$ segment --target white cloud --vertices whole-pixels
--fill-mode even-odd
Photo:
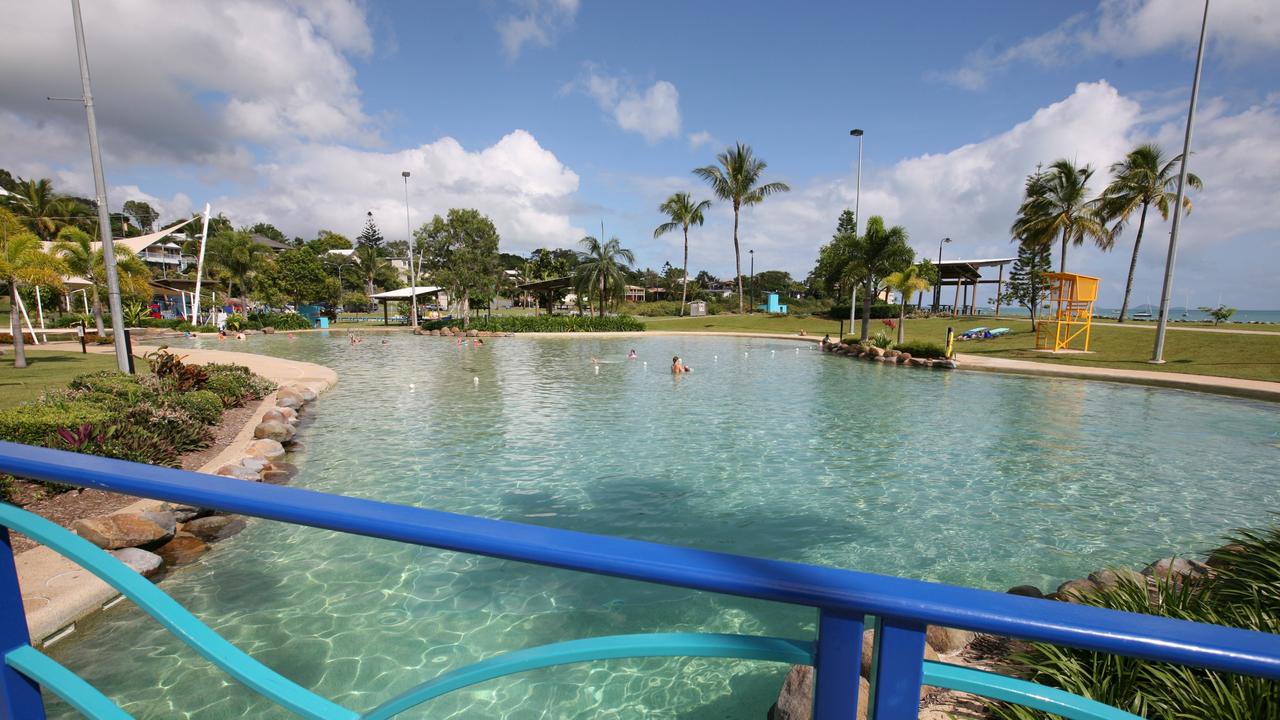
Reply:
[[[549,47],[554,43],[559,34],[572,25],[579,8],[579,0],[519,0],[517,12],[503,16],[497,20],[497,29],[508,59],[513,60],[518,57],[526,45]]]
[[[688,139],[690,149],[696,150],[706,145],[712,145],[719,144],[719,141],[710,133],[706,131],[700,131],[689,134]]]
[[[681,123],[679,104],[679,92],[673,84],[664,80],[659,80],[642,90],[629,78],[607,75],[594,66],[589,64],[583,77],[566,85],[561,92],[581,91],[592,97],[600,108],[611,116],[621,129],[639,134],[651,143],[679,135]]]
[[[1135,57],[1172,48],[1193,49],[1198,41],[1204,3],[1200,0],[1102,0],[1097,13],[1076,15],[1046,33],[1023,39],[1004,49],[983,47],[970,54],[960,67],[948,71],[931,73],[932,77],[968,90],[980,90],[987,87],[992,76],[1020,63],[1032,63],[1045,67],[1065,65],[1081,57],[1100,55],[1119,57]],[[1275,54],[1280,45],[1280,13],[1275,11],[1273,0],[1229,0],[1211,5],[1208,37],[1212,52],[1229,62],[1240,63]]]

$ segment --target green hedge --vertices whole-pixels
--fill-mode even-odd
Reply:
[[[182,410],[204,423],[209,425],[216,424],[220,419],[224,410],[224,403],[218,394],[209,390],[198,390],[182,393],[174,393],[168,394],[162,398],[166,405]]]
[[[35,446],[46,446],[59,429],[77,428],[85,424],[101,427],[108,426],[119,419],[119,414],[101,405],[85,400],[78,400],[44,404],[28,404],[0,411],[0,439]]]
[[[910,355],[914,358],[945,358],[945,350],[942,344],[928,341],[909,341],[899,344],[895,344],[893,348]]]
[[[501,316],[473,321],[468,328],[482,331],[519,333],[526,332],[636,332],[644,330],[644,325],[634,317],[625,315],[603,317],[547,315],[543,316]],[[440,329],[446,326],[462,328],[463,324],[460,319],[445,321],[436,321],[423,324],[426,329]]]
[[[876,303],[871,307],[870,319],[898,319],[900,312],[900,306],[896,304]],[[835,320],[848,320],[850,316],[850,307],[846,305],[839,305],[831,307],[825,314],[828,318]],[[855,319],[862,319],[864,307],[860,302],[856,309]]]
[[[283,331],[311,329],[313,325],[308,318],[298,313],[256,313],[250,315],[250,320],[258,325],[258,330],[262,327],[271,327]]]
[[[246,401],[260,399],[274,390],[274,384],[249,372],[247,368],[241,366],[225,364],[208,364],[203,366],[208,376],[204,389],[217,395],[225,407],[229,408],[242,406]]]

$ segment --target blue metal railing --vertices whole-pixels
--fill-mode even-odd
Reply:
[[[90,717],[126,717],[98,691],[30,646],[6,527],[26,533],[98,575],[237,680],[306,718],[387,718],[452,690],[529,669],[611,658],[669,656],[733,657],[815,665],[815,718],[853,720],[856,713],[864,616],[875,615],[879,625],[872,673],[875,720],[916,718],[921,684],[964,690],[1077,718],[1116,720],[1134,716],[1074,695],[1008,677],[950,665],[922,661],[927,626],[932,624],[1280,680],[1280,637],[1261,633],[824,567],[746,557],[479,518],[0,442],[0,472],[454,551],[815,608],[819,612],[817,642],[735,635],[665,634],[579,639],[502,655],[428,680],[361,716],[288,681],[225,641],[157,588],[81,538],[37,516],[0,503],[0,699],[0,718],[43,719],[39,686],[65,698]]]

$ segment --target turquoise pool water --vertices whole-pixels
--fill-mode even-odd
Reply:
[[[1280,506],[1280,425],[1275,406],[1197,394],[1109,384],[895,368],[825,355],[793,342],[715,337],[492,339],[484,348],[460,347],[448,339],[373,335],[354,347],[337,334],[255,337],[225,347],[309,360],[337,369],[341,380],[308,414],[296,486],[537,524],[1004,590],[1021,582],[1051,587],[1098,568],[1205,550],[1228,528],[1263,521]],[[359,711],[446,670],[501,652],[575,637],[644,631],[707,631],[812,636],[815,617],[808,611],[255,521],[246,531],[165,580],[163,588],[238,646],[297,681]],[[759,718],[774,699],[785,668],[757,663],[698,659],[621,661],[546,670],[493,682],[434,701],[407,718]],[[53,654],[142,718],[289,717],[266,706],[125,603]],[[681,354],[696,372],[676,379],[666,372],[673,354]]]

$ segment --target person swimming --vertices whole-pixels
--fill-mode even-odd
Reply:
[[[692,372],[692,368],[687,365],[683,364],[679,356],[674,356],[672,361],[671,372],[673,374],[680,374]]]
[[[287,336],[289,341],[293,341],[296,340],[296,336],[293,332],[289,332]]]
[[[628,359],[631,360],[637,359],[637,354],[635,350],[636,349],[631,349],[628,355]]]

